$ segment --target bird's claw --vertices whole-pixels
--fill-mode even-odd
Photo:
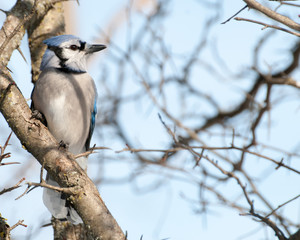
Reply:
[[[33,110],[32,113],[31,119],[32,118],[34,118],[40,121],[46,126],[47,126],[47,122],[45,117],[41,112],[37,110]]]
[[[69,144],[64,142],[62,139],[59,143],[59,148],[62,148],[67,150],[69,148]]]

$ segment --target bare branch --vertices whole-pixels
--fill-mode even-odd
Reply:
[[[26,182],[27,186],[26,190],[18,197],[14,200],[18,200],[19,199],[36,187],[42,187],[54,190],[55,191],[62,192],[69,195],[77,195],[81,193],[81,191],[80,187],[77,186],[66,188],[59,187],[48,184],[47,184],[44,180],[39,183],[31,182]],[[31,188],[32,187],[34,188]]]
[[[234,18],[235,20],[240,21],[245,21],[255,23],[261,25],[262,25],[265,27],[261,29],[263,30],[267,28],[273,28],[278,30],[283,31],[296,36],[299,37],[300,37],[300,33],[299,33],[292,31],[289,30],[281,27],[275,26],[277,25],[273,25],[267,24],[259,21],[243,18],[238,17]]]
[[[25,179],[26,178],[22,178],[20,181],[13,186],[9,188],[5,189],[4,188],[1,192],[0,190],[0,195],[5,194],[3,193],[9,192],[20,187],[20,185]]]
[[[10,232],[14,229],[19,226],[27,227],[27,225],[23,224],[24,220],[19,220],[18,222],[11,227],[10,226],[7,230],[6,237],[7,240],[11,239],[8,237],[10,236]]]
[[[295,197],[291,199],[290,199],[282,204],[278,205],[279,206],[267,215],[266,214],[265,218],[271,217],[270,216],[279,209],[293,201],[299,198],[300,196],[300,194]]]
[[[247,5],[245,6],[232,16],[220,24],[225,24],[230,21],[230,20],[236,16],[241,12],[249,6]]]
[[[2,164],[4,163],[1,163],[4,158],[8,158],[10,157],[10,153],[5,153],[6,147],[7,147],[12,134],[12,132],[11,132],[6,141],[3,147],[0,144],[0,166],[2,165],[6,165],[10,163]],[[10,164],[12,164],[11,162]]]
[[[297,31],[300,31],[300,25],[289,18],[278,13],[273,11],[254,0],[243,0],[248,6],[249,7],[261,12],[267,16]]]
[[[94,153],[98,153],[94,150],[112,150],[111,148],[105,147],[99,147],[93,146],[93,147],[88,150],[88,151],[78,154],[75,156],[73,157],[76,159],[82,157],[86,157]]]
[[[47,170],[63,188],[76,187],[80,189],[80,196],[70,196],[75,208],[92,234],[93,238],[112,239],[124,239],[124,234],[106,207],[99,194],[96,187],[81,168],[76,163],[74,159],[70,154],[60,150],[57,142],[47,129],[37,120],[31,118],[31,112],[23,96],[5,68],[12,53],[12,51],[18,47],[25,31],[24,24],[33,16],[36,9],[28,6],[36,6],[28,0],[26,1],[18,1],[12,11],[18,12],[20,7],[22,8],[21,12],[25,14],[21,18],[17,18],[15,13],[8,16],[0,32],[0,52],[1,64],[0,87],[0,110],[11,128],[17,136],[23,145]],[[34,1],[41,6],[44,4],[49,7],[44,7],[45,15],[51,6],[47,5],[53,1]]]

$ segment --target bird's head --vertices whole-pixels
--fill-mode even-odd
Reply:
[[[100,51],[106,48],[106,45],[97,44],[93,45],[89,44],[75,36],[71,35],[59,35],[61,36],[56,36],[48,39],[43,42],[47,45],[47,49],[43,57],[41,65],[41,70],[52,67],[56,68],[60,68],[66,71],[73,72],[77,72],[79,73],[87,71],[86,66],[86,60],[89,55],[95,52]]]

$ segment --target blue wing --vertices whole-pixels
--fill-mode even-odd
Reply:
[[[87,151],[90,147],[90,143],[93,132],[95,127],[95,123],[97,112],[97,98],[95,98],[93,110],[91,114],[91,120],[89,134],[85,145]]]

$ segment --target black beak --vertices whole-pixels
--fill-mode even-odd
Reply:
[[[93,45],[87,45],[86,52],[88,54],[89,54],[100,51],[106,48],[106,46],[101,44],[95,44]]]

